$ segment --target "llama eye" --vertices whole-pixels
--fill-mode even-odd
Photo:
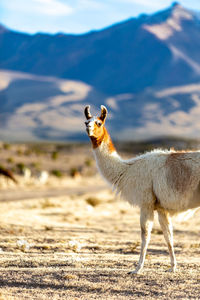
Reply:
[[[99,128],[102,124],[100,121],[97,121],[96,123]]]

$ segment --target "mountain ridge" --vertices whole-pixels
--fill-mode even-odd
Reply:
[[[81,124],[83,106],[88,102],[95,109],[101,104],[107,105],[111,113],[111,117],[109,125],[115,136],[121,139],[130,136],[139,138],[164,134],[167,129],[171,136],[174,127],[174,133],[185,135],[189,117],[192,125],[187,134],[197,135],[198,122],[193,108],[199,109],[200,59],[200,23],[196,13],[184,8],[179,3],[175,3],[169,8],[151,15],[141,15],[137,18],[132,18],[97,31],[93,31],[79,35],[71,35],[59,33],[53,35],[40,33],[31,35],[0,28],[0,69],[2,70],[0,80],[0,105],[4,130],[16,122],[20,128],[26,128],[24,120],[35,126],[29,128],[32,137],[49,139],[54,138],[65,139],[81,135],[83,131]],[[54,126],[47,121],[46,115],[51,115],[58,120],[62,119],[62,108],[69,117],[68,112],[72,114],[77,122],[71,135],[68,129],[66,135],[64,125]],[[74,100],[74,96],[84,87],[89,89],[84,98]],[[163,92],[174,87],[177,92],[160,96]],[[62,85],[63,81],[71,87],[63,90]],[[63,124],[70,126],[76,122],[70,121],[67,125],[63,119]],[[198,87],[194,90],[189,87],[193,85]],[[7,77],[8,85],[4,87],[6,79]],[[39,113],[36,108],[43,107]],[[25,112],[24,107],[28,107],[29,111]],[[124,116],[127,123],[122,123]],[[181,87],[186,88],[183,93]],[[51,131],[55,133],[52,137]],[[57,105],[52,105],[56,101]]]

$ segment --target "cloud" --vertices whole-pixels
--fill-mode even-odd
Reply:
[[[30,1],[22,0],[17,0],[19,1],[12,0],[8,1],[2,0],[3,4],[2,2],[3,7],[7,9],[8,11],[13,12],[20,14],[31,15],[35,15],[35,14],[47,16],[57,16],[55,17],[61,16],[65,16],[70,14],[73,12],[73,8],[67,4],[62,2],[59,0],[28,0]]]
[[[35,10],[39,13],[45,14],[51,16],[61,16],[71,14],[73,10],[72,7],[57,0],[35,0],[33,1],[35,4]]]
[[[106,6],[106,3],[93,0],[79,0],[77,3],[76,8],[82,10],[80,9],[92,10],[96,10],[94,11],[104,8],[105,10]]]
[[[150,0],[152,1],[146,0],[117,0],[117,2],[121,2],[131,4],[145,7],[149,8],[153,8],[157,9],[164,6],[163,5],[163,4],[165,5],[169,5],[171,2],[171,0],[164,1],[164,3],[162,1],[158,0]]]

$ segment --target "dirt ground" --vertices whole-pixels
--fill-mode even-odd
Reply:
[[[200,236],[199,232],[200,222],[200,211],[195,213],[190,219],[180,222],[178,218],[174,218],[174,242],[178,266],[176,274],[168,272],[170,265],[168,252],[156,217],[143,273],[139,275],[128,275],[127,272],[135,268],[139,257],[140,245],[139,210],[116,197],[96,172],[95,167],[87,163],[87,168],[95,168],[91,170],[84,170],[74,177],[67,174],[61,177],[50,175],[45,182],[41,182],[36,175],[26,178],[21,175],[17,175],[18,185],[7,181],[8,180],[0,177],[0,299],[87,299],[200,299],[200,249]],[[82,151],[82,157],[76,160],[83,163],[88,156],[87,152]],[[68,158],[68,162],[78,157],[77,152],[73,152]],[[10,164],[3,149],[3,158]],[[44,161],[44,156],[39,156],[40,161]],[[60,163],[63,167],[64,159]],[[24,159],[22,154],[19,159]],[[44,164],[48,165],[46,159]],[[55,161],[57,167],[59,163]]]

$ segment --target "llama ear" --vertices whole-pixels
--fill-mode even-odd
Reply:
[[[101,114],[100,119],[104,122],[106,118],[107,114],[107,108],[103,105],[101,105]]]
[[[92,118],[92,116],[90,112],[90,105],[88,105],[85,107],[84,114],[85,112],[85,116],[87,120],[91,118]]]

